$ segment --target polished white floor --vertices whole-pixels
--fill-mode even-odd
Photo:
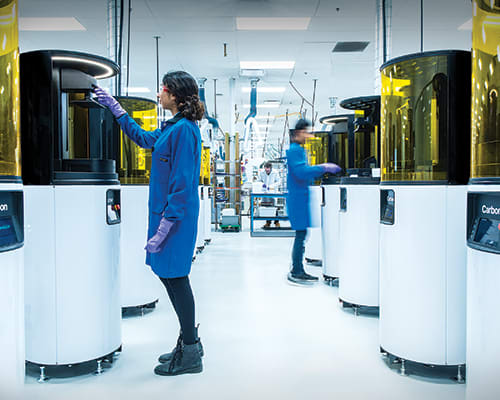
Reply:
[[[464,400],[465,387],[446,380],[434,382],[412,377],[402,377],[385,365],[378,352],[378,319],[371,317],[356,317],[338,307],[338,290],[321,283],[309,288],[288,285],[285,278],[289,265],[292,238],[250,238],[248,232],[238,233],[214,234],[213,241],[193,264],[192,282],[197,304],[197,319],[201,323],[200,334],[206,351],[203,374],[174,377],[158,377],[152,373],[158,354],[172,349],[178,334],[178,324],[166,296],[161,297],[157,310],[142,317],[128,318],[123,321],[123,352],[114,365],[99,376],[87,375],[74,378],[52,379],[40,385],[33,376],[27,376],[23,398],[30,399],[176,399],[393,399]],[[310,267],[309,272],[320,275],[320,268]]]

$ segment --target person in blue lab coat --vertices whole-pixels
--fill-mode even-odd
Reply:
[[[311,125],[310,122],[304,119],[300,119],[296,124],[295,129],[290,131],[290,139],[291,143],[287,155],[287,164],[288,168],[287,183],[288,188],[287,203],[288,216],[292,227],[296,232],[292,253],[292,268],[288,275],[287,279],[292,283],[303,284],[310,284],[319,281],[317,277],[310,275],[305,272],[303,264],[304,246],[307,230],[310,225],[309,186],[315,178],[319,177],[325,173],[336,173],[340,171],[340,167],[332,163],[321,164],[316,166],[309,166],[307,162],[305,150],[301,145],[305,145],[306,139],[313,136],[308,130]]]
[[[149,187],[149,219],[146,263],[159,278],[165,287],[179,320],[181,332],[174,350],[159,357],[160,364],[153,371],[159,375],[176,375],[188,373],[198,373],[202,371],[203,348],[195,326],[195,308],[194,299],[188,276],[191,270],[192,258],[196,242],[199,207],[198,187],[199,181],[201,157],[201,135],[196,121],[203,119],[204,107],[198,96],[198,85],[192,76],[182,70],[165,74],[159,98],[162,107],[171,111],[173,117],[164,123],[161,128],[154,131],[145,131],[127,114],[116,100],[101,88],[96,87],[94,91],[100,103],[108,107],[115,117],[126,135],[140,147],[152,149],[152,162]]]

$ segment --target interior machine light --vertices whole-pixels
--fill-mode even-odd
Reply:
[[[108,78],[114,75],[114,73],[113,69],[106,65],[97,61],[84,59],[84,58],[75,57],[59,56],[54,56],[51,60],[58,61],[64,61],[79,62],[85,64],[97,66],[103,69],[103,74],[94,76],[97,79],[101,79]]]
[[[295,66],[295,61],[240,61],[240,69],[268,69],[293,69]]]

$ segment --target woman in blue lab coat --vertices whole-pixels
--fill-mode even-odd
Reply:
[[[198,85],[192,76],[182,71],[167,73],[163,78],[163,83],[159,98],[162,107],[170,111],[174,116],[155,131],[145,131],[127,114],[116,100],[101,88],[96,87],[94,91],[100,103],[108,107],[116,118],[122,129],[138,146],[152,150],[152,163],[149,187],[149,220],[146,262],[163,283],[179,320],[181,332],[173,352],[161,355],[155,373],[159,375],[175,375],[201,372],[203,349],[195,325],[195,310],[194,299],[188,276],[190,272],[196,239],[199,208],[198,186],[199,182],[201,155],[201,135],[196,121],[200,120],[204,113],[204,108],[198,96]]]
[[[311,124],[306,120],[302,119],[297,122],[295,128],[290,133],[290,147],[287,153],[287,163],[288,167],[287,184],[288,188],[287,205],[288,213],[292,228],[296,231],[292,254],[292,268],[288,275],[288,280],[293,283],[302,284],[310,284],[318,280],[317,277],[307,274],[304,270],[303,262],[304,250],[304,244],[308,228],[310,224],[309,186],[314,179],[319,177],[325,173],[335,173],[340,171],[340,167],[332,163],[328,163],[315,166],[309,166],[307,162],[305,150],[301,145],[305,145],[307,138],[314,136],[307,131]]]

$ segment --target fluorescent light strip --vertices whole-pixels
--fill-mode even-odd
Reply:
[[[458,30],[465,31],[472,31],[472,18],[468,20],[460,26],[459,25]]]
[[[253,70],[260,69],[293,69],[295,66],[295,61],[240,61],[240,69],[249,69]]]
[[[275,117],[273,115],[269,115],[271,116],[256,116],[255,119],[258,120],[268,120],[266,119],[273,120]]]
[[[256,18],[236,17],[236,24],[237,30],[307,30],[309,26],[311,19],[310,17],[288,18],[272,18],[268,17],[260,18]]]
[[[259,128],[262,129],[268,129],[272,128],[272,125],[260,125],[259,123]]]
[[[53,18],[25,17],[20,17],[19,20],[19,30],[22,31],[84,31],[88,30],[74,17]]]
[[[280,105],[278,104],[259,104],[258,103],[257,108],[279,108]],[[244,104],[243,108],[250,108],[250,104]]]
[[[257,90],[258,93],[282,93],[286,91],[286,88],[284,87],[258,87]],[[250,87],[243,87],[242,90],[243,93],[250,93],[251,89]]]
[[[96,61],[90,60],[74,57],[58,56],[54,56],[51,60],[58,61],[66,61],[79,62],[85,64],[93,65],[98,66],[104,69],[106,72],[105,74],[97,76],[94,77],[97,79],[102,79],[110,77],[114,75],[115,74],[112,68],[102,63]]]

